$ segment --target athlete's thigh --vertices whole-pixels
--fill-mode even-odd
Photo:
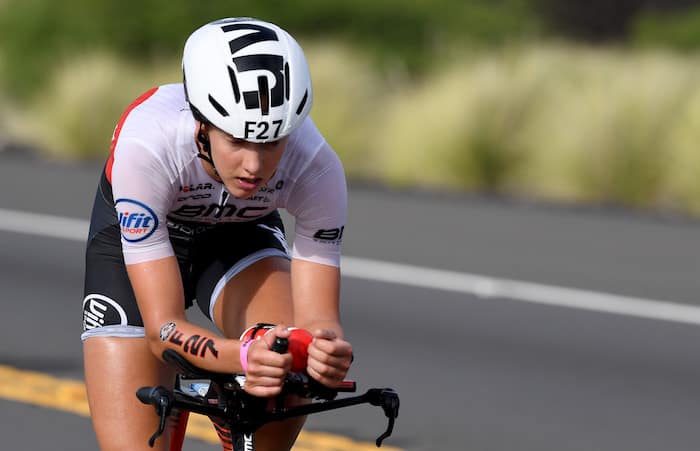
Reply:
[[[243,242],[238,243],[234,240],[216,239],[212,243],[228,243],[223,246],[213,246],[204,252],[211,251],[211,255],[199,277],[196,292],[197,302],[204,314],[210,318],[227,337],[237,338],[249,326],[257,323],[290,324],[293,319],[289,254],[284,241],[282,221],[274,213],[260,222],[229,228],[230,235],[241,237]],[[256,448],[260,451],[285,451],[290,449],[306,419],[301,417],[265,425],[256,432]]]
[[[140,403],[134,393],[142,386],[172,385],[175,373],[153,355],[144,336],[143,324],[122,258],[118,228],[108,226],[93,237],[87,245],[86,260],[85,289],[83,304],[83,354],[87,391],[93,425],[102,451],[131,450],[148,450],[148,440],[158,427],[158,418],[153,408]],[[165,449],[162,444],[168,439],[163,439],[156,445],[159,450]]]
[[[293,317],[293,307],[291,295],[291,283],[289,269],[289,260],[278,257],[269,257],[253,264],[239,273],[226,284],[217,299],[214,309],[214,322],[225,335],[236,338],[248,327],[258,323],[281,324],[292,325]]]
[[[94,336],[83,341],[85,378],[91,417],[101,451],[136,450],[167,450],[167,433],[156,442],[155,448],[150,448],[148,444],[149,437],[157,430],[159,419],[152,406],[140,403],[135,395],[138,388],[145,386],[172,386],[174,379],[174,372],[153,355],[145,338],[129,338]]]
[[[252,264],[237,274],[227,282],[218,297],[213,310],[214,322],[225,335],[237,338],[245,328],[258,323],[285,324],[290,326],[293,319],[293,311],[291,295],[290,264],[289,259],[282,257],[268,257]],[[291,448],[305,421],[305,416],[265,425],[256,432],[256,449],[260,451],[287,451]]]
[[[197,303],[203,311],[227,337],[237,338],[247,326],[260,322],[289,324],[293,319],[289,254],[284,241],[282,223],[277,214],[273,214],[256,223],[236,225],[230,229],[220,229],[228,234],[228,241],[222,238],[216,241],[226,243],[222,246],[215,246],[211,248],[212,257],[206,263],[206,268],[200,274],[196,292]]]

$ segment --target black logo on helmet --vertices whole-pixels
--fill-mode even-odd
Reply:
[[[262,42],[280,42],[281,38],[276,28],[262,23],[249,22],[248,19],[231,19],[215,22],[223,32],[235,35],[228,43],[233,65],[227,65],[228,73],[236,104],[242,104],[248,110],[259,110],[263,117],[269,116],[272,108],[283,106],[291,99],[291,79],[289,62],[285,60],[285,51],[275,54],[263,53],[243,54],[242,50]],[[278,120],[246,121],[244,125],[243,138],[264,141],[276,140],[286,131],[282,120]],[[310,92],[307,88],[302,94],[294,112],[301,116],[309,102]],[[230,112],[209,93],[208,100],[211,106],[223,117],[230,117]],[[256,86],[257,90],[242,91],[239,78],[248,72],[252,79],[244,86]]]
[[[241,31],[252,31],[229,41],[229,46],[236,71],[229,67],[229,73],[236,102],[240,102],[242,96],[246,109],[261,109],[263,115],[268,115],[270,107],[282,106],[289,89],[287,81],[289,73],[289,68],[280,55],[260,54],[235,56],[240,50],[257,43],[268,41],[279,41],[277,34],[273,29],[258,24],[244,23],[230,23],[220,27],[224,32]],[[274,86],[270,89],[267,76],[261,76],[257,78],[258,91],[246,91],[241,93],[237,79],[237,73],[257,70],[266,70],[273,74],[275,78]]]

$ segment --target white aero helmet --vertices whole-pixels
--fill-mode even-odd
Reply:
[[[182,65],[186,94],[194,115],[197,119],[210,123],[234,137],[254,142],[265,142],[274,141],[288,135],[301,125],[311,109],[312,101],[311,77],[303,50],[291,35],[276,25],[252,18],[228,18],[206,24],[191,34],[185,45]]]

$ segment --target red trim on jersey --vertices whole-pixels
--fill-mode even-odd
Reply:
[[[123,125],[131,111],[152,96],[158,89],[158,87],[154,87],[141,95],[135,101],[130,104],[120,118],[116,126],[110,145],[110,154],[106,164],[106,177],[110,184],[112,183],[112,168],[114,161],[114,151]]]

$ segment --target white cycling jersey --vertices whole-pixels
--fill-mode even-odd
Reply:
[[[175,255],[169,239],[168,224],[211,224],[254,220],[281,208],[286,209],[295,219],[292,257],[339,267],[341,241],[346,218],[347,192],[344,171],[340,160],[309,118],[290,135],[287,147],[273,176],[252,198],[238,199],[229,194],[224,185],[211,178],[202,165],[195,139],[196,124],[186,101],[182,84],[171,84],[152,89],[137,99],[127,110],[119,121],[112,139],[112,154],[107,164],[106,175],[110,182],[121,231],[122,248],[126,265]]]

